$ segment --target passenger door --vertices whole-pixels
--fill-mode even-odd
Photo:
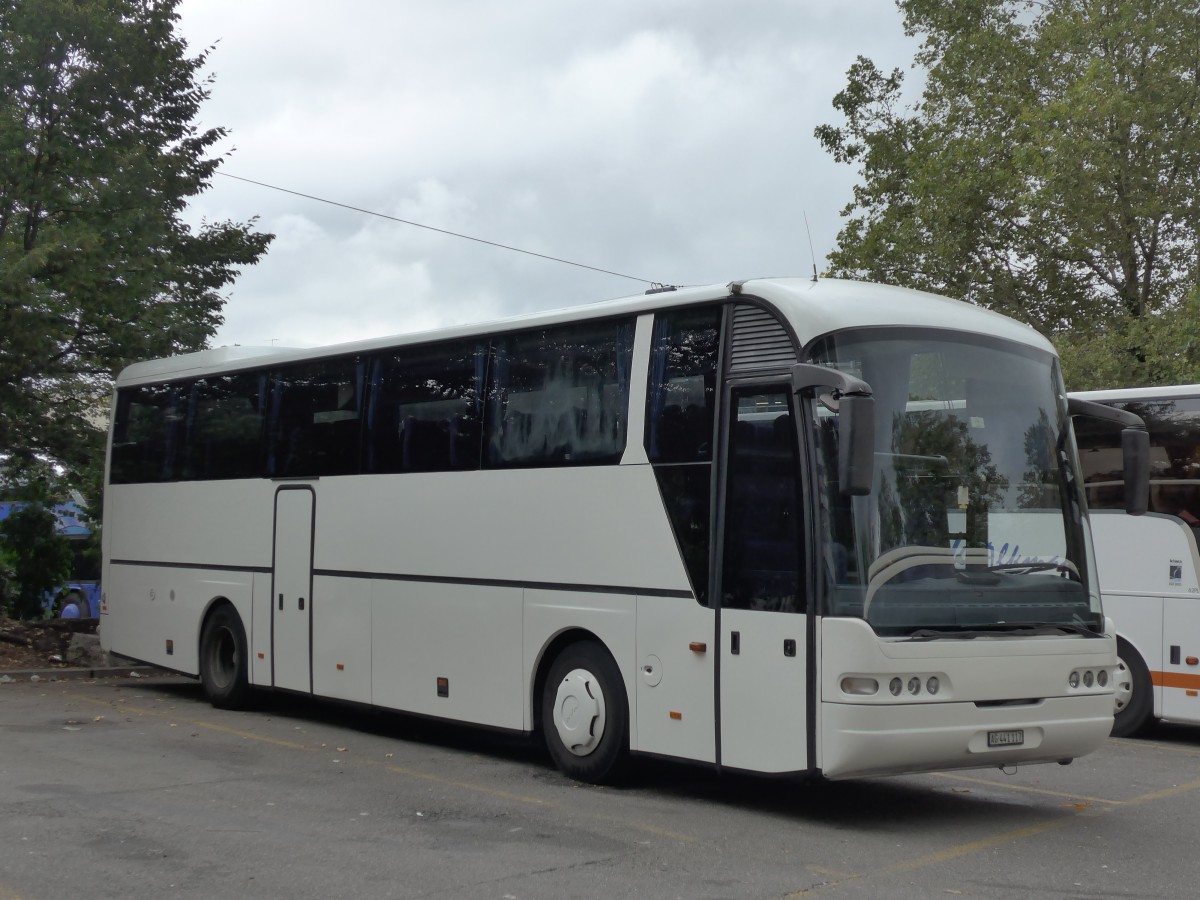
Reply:
[[[724,420],[730,424],[726,443],[720,532],[718,536],[719,634],[720,762],[722,766],[765,772],[803,771],[809,766],[808,681],[809,647],[804,545],[804,525],[795,401],[788,383],[750,386],[733,385],[727,393]]]
[[[312,689],[311,675],[312,569],[315,503],[315,493],[309,485],[282,486],[276,493],[274,531],[272,606],[272,652],[273,682],[276,687],[309,693]]]

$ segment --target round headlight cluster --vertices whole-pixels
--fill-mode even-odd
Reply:
[[[1109,680],[1109,674],[1106,669],[1088,670],[1073,670],[1068,677],[1068,686],[1072,689],[1077,689],[1082,685],[1086,690],[1096,686],[1103,688],[1107,687]]]
[[[932,697],[938,694],[942,688],[940,678],[935,675],[895,675],[886,681],[887,689],[891,696],[899,698],[904,697],[914,697],[924,694]],[[858,696],[872,696],[879,692],[881,680],[874,676],[844,675],[839,682],[843,694]]]
[[[923,682],[921,676],[909,676],[906,680],[898,676],[892,677],[889,682],[889,692],[894,696],[899,698],[906,690],[908,695],[915,696],[919,695],[923,692],[932,696],[937,694],[941,687],[939,678],[935,676],[929,676]]]

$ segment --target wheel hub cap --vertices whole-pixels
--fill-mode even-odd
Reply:
[[[596,679],[588,670],[576,669],[568,673],[558,687],[554,708],[554,724],[564,746],[575,756],[587,756],[597,747],[603,735],[605,720],[605,709],[603,695]]]

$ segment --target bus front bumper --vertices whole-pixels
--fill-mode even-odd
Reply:
[[[1114,704],[1111,692],[1086,696],[1050,698],[1019,706],[978,706],[972,702],[957,702],[897,705],[821,703],[820,767],[824,776],[831,779],[971,768],[1003,767],[1052,762],[1066,762],[1100,748],[1112,729]]]

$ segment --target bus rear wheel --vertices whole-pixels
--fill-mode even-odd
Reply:
[[[1117,638],[1118,662],[1114,679],[1115,705],[1115,718],[1111,735],[1117,737],[1132,737],[1144,731],[1151,722],[1153,707],[1152,684],[1149,672],[1139,653],[1125,639]]]
[[[567,646],[559,655],[551,667],[543,688],[541,702],[541,721],[544,740],[554,762],[562,773],[577,780],[597,784],[611,781],[619,775],[628,758],[628,706],[623,680],[613,659],[603,647],[594,642],[582,641]]]
[[[245,632],[239,616],[232,606],[222,605],[213,611],[205,623],[201,636],[199,665],[201,679],[206,696],[214,707],[228,709],[244,708],[249,705],[251,690],[248,677],[248,656]]]

